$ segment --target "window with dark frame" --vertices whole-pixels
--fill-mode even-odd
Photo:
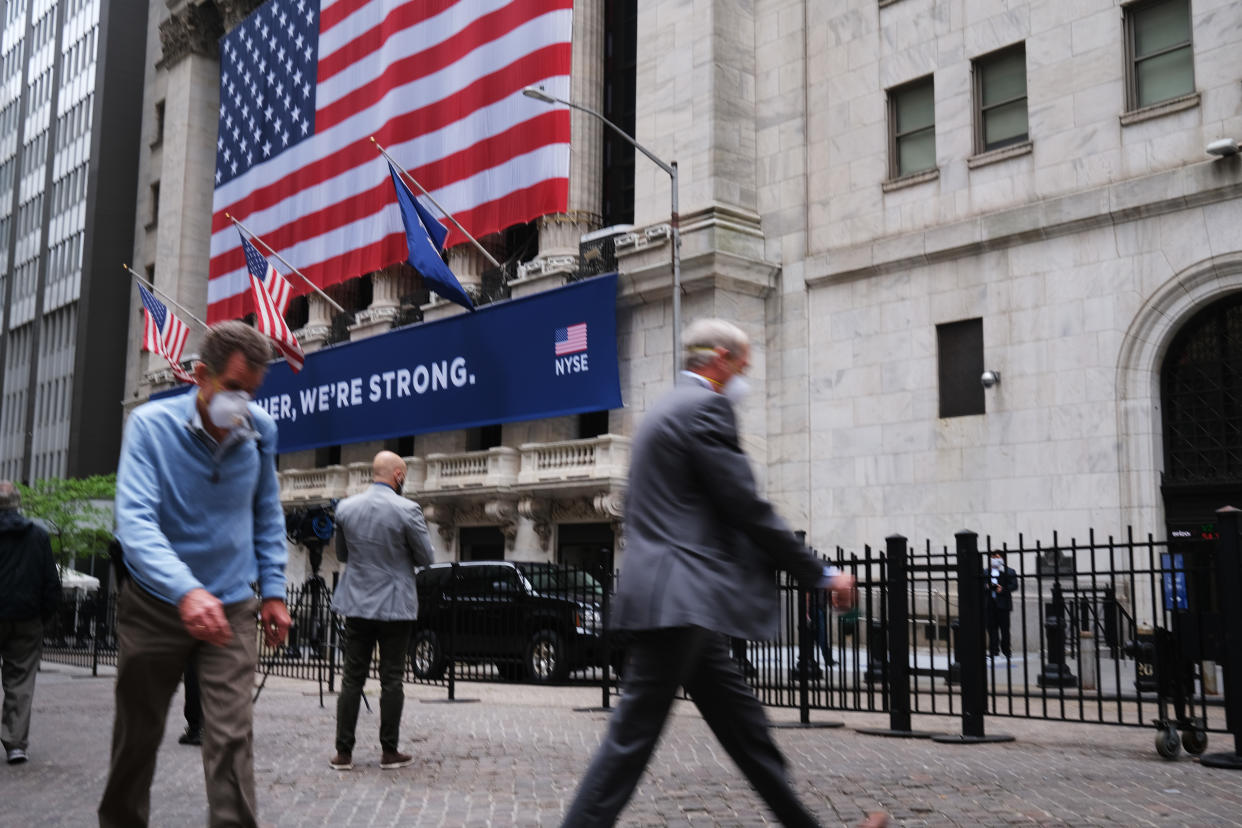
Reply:
[[[1186,95],[1195,90],[1190,0],[1148,0],[1124,7],[1127,96],[1127,108],[1132,111]]]
[[[150,185],[151,207],[149,221],[145,227],[148,229],[155,227],[158,223],[159,204],[160,194],[160,182],[156,181]]]
[[[983,326],[981,317],[936,325],[939,395],[939,417],[944,418],[982,414],[986,413],[984,391],[981,381],[981,376],[984,370],[983,347]]]
[[[973,72],[975,111],[975,152],[981,153],[1028,141],[1028,110],[1025,45],[1021,43],[978,58],[973,63]]]
[[[315,453],[315,468],[321,468],[332,465],[339,465],[341,461],[341,445],[334,445],[332,446],[324,446],[314,449]]]
[[[161,101],[156,102],[154,109],[155,121],[154,137],[151,143],[152,148],[162,145],[165,126],[165,103],[162,99]]]
[[[637,0],[604,0],[604,38],[602,115],[630,135],[635,133],[636,86]],[[632,223],[634,216],[635,149],[632,144],[606,127],[602,130],[601,177],[601,212],[602,226]]]
[[[586,412],[578,415],[578,439],[586,439],[593,438],[609,433],[609,411],[605,410]]]
[[[490,425],[466,429],[466,451],[482,451],[502,445],[502,424]]]
[[[414,456],[414,451],[415,439],[414,435],[407,435],[387,440],[385,447],[403,458]]]
[[[890,161],[890,178],[897,179],[936,168],[934,101],[934,89],[933,76],[929,75],[888,91]]]

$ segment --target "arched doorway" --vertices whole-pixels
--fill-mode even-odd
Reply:
[[[1173,337],[1161,366],[1160,379],[1164,471],[1160,482],[1169,530],[1190,531],[1196,536],[1213,524],[1215,510],[1226,504],[1242,507],[1242,293],[1233,293],[1196,312]]]

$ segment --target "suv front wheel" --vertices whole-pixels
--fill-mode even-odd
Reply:
[[[434,631],[427,629],[418,630],[411,640],[409,651],[412,672],[417,678],[427,680],[437,680],[443,675],[446,666],[442,648],[437,635]]]
[[[525,662],[528,674],[534,682],[551,683],[565,681],[569,671],[564,646],[560,636],[554,630],[542,630],[534,633],[527,647]]]

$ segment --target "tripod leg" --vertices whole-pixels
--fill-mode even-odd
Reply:
[[[252,704],[257,702],[279,655],[279,647],[274,647],[264,669],[262,678],[252,700]],[[308,586],[312,579],[308,579],[303,585],[290,615],[294,625],[296,627]],[[318,579],[322,582],[322,578]]]

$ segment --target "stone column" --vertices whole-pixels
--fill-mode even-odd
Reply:
[[[161,53],[156,70],[165,73],[165,124],[158,172],[153,175],[161,187],[155,234],[155,278],[157,286],[196,316],[205,317],[212,210],[212,190],[193,183],[214,180],[217,124],[219,111],[219,82],[218,39],[224,32],[216,9],[209,5],[184,5],[159,25]],[[196,353],[202,333],[193,328],[185,354]],[[163,370],[162,359],[151,362]]]
[[[539,219],[539,252],[536,258],[520,268],[518,280],[513,285],[513,296],[524,295],[564,283],[566,277],[577,272],[578,243],[581,236],[600,226],[600,216],[603,124],[593,116],[571,109],[571,146],[567,213],[545,216]],[[603,100],[602,72],[604,44],[603,4],[597,0],[576,0],[573,12],[573,37],[570,100],[598,112],[602,112]]]
[[[306,325],[294,333],[302,347],[304,352],[308,354],[318,350],[323,347],[329,338],[331,330],[331,321],[333,309],[325,299],[318,294],[313,292],[307,295],[308,309],[308,319]]]
[[[351,340],[357,340],[385,332],[391,329],[400,316],[400,298],[404,290],[408,292],[408,280],[401,265],[397,264],[388,267],[372,274],[372,301],[368,308],[361,310],[356,314],[354,323],[349,327]]]
[[[483,294],[483,273],[493,266],[470,241],[449,248],[447,264],[471,299],[477,303]],[[424,322],[456,315],[467,311],[466,309],[439,296],[432,286],[427,286],[432,293],[429,303],[422,306]],[[498,235],[494,234],[479,240],[497,259],[503,261],[503,251],[499,250]]]

